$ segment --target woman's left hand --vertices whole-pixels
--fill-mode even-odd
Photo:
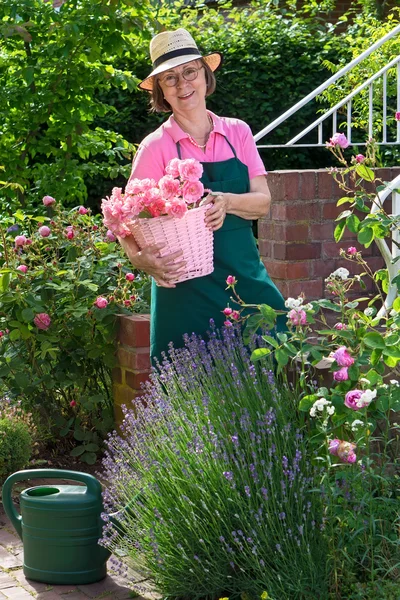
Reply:
[[[213,205],[207,210],[205,218],[205,222],[207,227],[209,227],[213,232],[221,228],[224,222],[226,216],[228,204],[228,194],[221,192],[216,192],[212,195],[210,194],[205,198],[201,201],[200,206],[211,204]]]

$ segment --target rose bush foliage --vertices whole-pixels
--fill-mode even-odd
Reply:
[[[43,200],[42,215],[27,214],[20,210],[11,217],[3,217],[1,224],[2,267],[0,271],[0,372],[2,391],[22,401],[22,406],[32,411],[51,430],[55,441],[65,437],[70,447],[72,440],[81,444],[71,450],[74,456],[80,456],[87,462],[94,462],[103,436],[113,427],[113,411],[110,374],[115,362],[115,313],[127,311],[148,311],[148,280],[130,272],[129,266],[114,237],[101,226],[99,217],[94,217],[84,206],[65,211],[47,195]]]

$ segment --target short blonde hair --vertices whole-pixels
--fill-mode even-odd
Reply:
[[[159,84],[160,75],[154,75],[153,88],[150,92],[150,96],[151,112],[171,112],[172,110],[171,106],[164,98],[163,92]],[[205,79],[207,88],[206,97],[211,95],[216,90],[216,79],[214,73],[204,59],[200,58],[199,60],[204,67],[205,71]]]

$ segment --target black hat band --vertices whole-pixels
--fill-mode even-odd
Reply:
[[[190,55],[192,54],[197,56],[201,59],[201,54],[197,48],[191,48],[183,48],[168,52],[162,55],[156,59],[153,63],[153,70],[159,66],[163,63],[172,58],[186,55]]]

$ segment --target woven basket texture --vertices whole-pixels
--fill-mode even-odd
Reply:
[[[210,274],[214,271],[213,256],[213,232],[207,228],[204,221],[205,213],[210,206],[206,206],[188,210],[182,218],[167,216],[135,219],[129,226],[137,244],[142,249],[151,245],[161,243],[167,244],[161,251],[161,256],[165,256],[179,250],[183,250],[183,256],[178,258],[174,262],[186,261],[185,271],[176,279],[170,282],[178,283]]]

